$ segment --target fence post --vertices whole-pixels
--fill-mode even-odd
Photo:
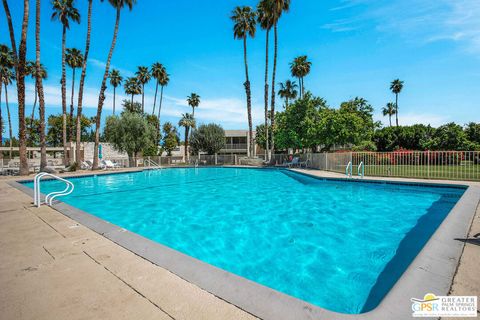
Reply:
[[[323,170],[327,171],[328,169],[328,154],[325,150],[324,155],[325,153],[325,168]]]
[[[430,152],[428,149],[427,154],[427,177],[429,180],[430,176]]]
[[[218,164],[217,153],[215,153],[215,165],[217,165]]]

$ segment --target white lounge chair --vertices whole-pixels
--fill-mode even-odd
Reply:
[[[121,167],[117,164],[112,162],[113,161],[108,160],[104,160],[103,163],[105,167],[105,169],[116,169]]]
[[[299,163],[300,158],[298,157],[294,157],[291,162],[289,162],[288,161],[287,166],[290,168],[299,166],[300,161]]]

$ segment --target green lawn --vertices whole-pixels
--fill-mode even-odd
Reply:
[[[398,177],[421,178],[441,179],[460,180],[469,180],[480,181],[480,165],[451,165],[437,166],[429,165],[431,166],[398,165],[367,165],[365,168],[365,176],[385,176]],[[353,174],[357,176],[357,167],[353,165]],[[345,173],[344,166],[339,172]]]

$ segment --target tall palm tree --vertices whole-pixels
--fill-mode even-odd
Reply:
[[[280,88],[278,92],[278,93],[280,97],[285,99],[285,108],[288,108],[289,102],[290,99],[294,99],[297,97],[297,93],[298,93],[296,89],[298,85],[294,82],[290,80],[286,80],[285,83],[280,83]]]
[[[395,101],[395,108],[396,124],[397,128],[399,126],[398,117],[398,97],[403,88],[404,82],[399,79],[396,79],[391,82],[390,89],[395,95],[396,100]]]
[[[137,95],[142,93],[142,88],[140,83],[137,77],[128,77],[124,83],[124,85],[125,93],[131,95],[131,101],[133,105],[134,94],[135,95]]]
[[[123,79],[124,78],[120,75],[120,71],[116,69],[112,69],[109,76],[110,80],[110,84],[112,85],[114,89],[113,94],[113,115],[115,115],[115,108],[116,92],[116,88],[122,83]]]
[[[113,53],[115,46],[118,33],[120,18],[121,9],[126,5],[131,10],[133,6],[136,2],[136,0],[109,0],[109,2],[116,10],[116,15],[114,31],[111,45],[107,59],[105,70],[100,88],[97,110],[97,114],[95,120],[96,127],[95,132],[95,137],[94,156],[92,170],[98,170],[98,151],[100,135],[101,117],[103,105],[105,98],[106,82],[109,74],[109,70]]]
[[[252,156],[254,148],[253,143],[252,115],[251,112],[251,92],[248,69],[247,52],[247,37],[249,36],[253,38],[255,36],[256,28],[256,14],[251,7],[247,6],[237,7],[232,11],[231,19],[234,23],[234,38],[237,39],[243,40],[244,58],[245,72],[246,80],[244,84],[245,89],[247,98],[247,113],[248,117],[250,148],[249,152],[249,156]]]
[[[169,74],[165,71],[162,75],[159,80],[159,83],[161,87],[160,99],[158,113],[158,122],[160,125],[160,118],[162,105],[163,97],[163,93],[164,87],[168,85],[170,79],[169,78]]]
[[[145,84],[146,84],[150,81],[151,77],[148,67],[144,66],[139,66],[137,72],[134,74],[136,75],[138,80],[141,85],[142,91],[141,89],[142,99],[142,114],[144,111],[144,90]]]
[[[82,67],[84,58],[82,53],[79,49],[73,48],[66,48],[66,62],[68,66],[72,69],[72,84],[71,91],[70,114],[69,120],[70,124],[70,131],[69,138],[70,144],[73,140],[74,132],[74,122],[73,118],[74,112],[74,99],[75,77],[75,73],[76,69]]]
[[[67,128],[66,85],[66,32],[70,25],[70,21],[80,23],[80,15],[78,10],[73,5],[74,0],[55,0],[52,2],[53,6],[52,20],[57,19],[62,25],[62,56],[61,65],[62,69],[61,84],[62,106],[62,119],[63,125],[62,130],[62,134],[64,153],[63,157],[65,166],[69,164],[69,159],[67,151]]]
[[[42,80],[46,79],[48,75],[45,66],[41,63],[39,69],[37,68],[36,61],[28,61],[27,64],[26,73],[32,77],[35,81],[34,98],[34,103],[32,109],[30,125],[30,130],[32,130],[33,126],[33,122],[35,115],[35,110],[37,102],[38,96],[38,89],[36,84],[37,78],[41,76]]]
[[[276,73],[278,50],[278,23],[283,13],[284,12],[288,12],[290,5],[290,0],[270,0],[273,2],[271,15],[272,14],[274,25],[274,58],[273,62],[272,83],[271,106],[270,117],[271,115],[271,125],[273,131],[275,127],[275,89]],[[273,155],[275,148],[274,135],[272,135],[271,152]]]
[[[189,136],[189,132],[190,128],[195,128],[196,124],[196,120],[194,118],[192,114],[186,113],[181,115],[183,116],[182,117],[179,122],[179,126],[181,126],[185,128],[185,136],[184,153],[185,159],[187,162],[189,157],[188,150]]]
[[[300,98],[302,98],[303,97],[305,92],[304,87],[304,77],[308,75],[310,73],[311,65],[312,63],[307,60],[308,59],[306,55],[301,56],[297,57],[290,63],[291,75],[297,78],[298,78],[300,91]]]
[[[3,123],[1,107],[2,105],[1,101],[2,95],[3,82],[3,78],[7,76],[7,72],[14,67],[14,60],[13,53],[7,45],[0,44],[0,146],[3,141],[3,127],[4,123]],[[3,154],[4,153],[0,152],[0,159],[3,159]]]
[[[43,81],[47,76],[46,70],[41,63],[40,31],[41,5],[40,0],[36,0],[35,40],[36,46],[35,50],[36,54],[35,68],[36,74],[35,88],[38,95],[39,103],[39,116],[40,124],[39,128],[40,134],[39,133],[41,154],[40,163],[40,171],[44,171],[47,165],[46,154],[46,147],[45,124],[45,107],[44,96]],[[34,108],[32,111],[32,122],[34,115]],[[31,124],[31,128],[33,128],[33,121]]]
[[[81,157],[81,124],[83,103],[83,93],[86,74],[86,70],[89,52],[90,47],[91,29],[91,22],[92,4],[93,0],[88,0],[87,27],[86,43],[85,47],[84,58],[80,80],[79,88],[77,109],[76,124],[76,160],[79,164]]]
[[[151,73],[152,77],[156,80],[156,86],[154,98],[154,102],[153,106],[152,115],[156,114],[155,113],[157,96],[159,84],[160,80],[166,72],[165,68],[161,63],[157,62],[152,65],[151,69]]]
[[[27,158],[26,134],[25,111],[25,76],[27,36],[29,15],[29,0],[24,0],[23,5],[23,15],[20,41],[18,53],[17,53],[15,35],[13,24],[7,0],[2,0],[7,20],[12,48],[14,65],[17,85],[17,97],[19,125],[19,150],[20,166],[19,171],[20,175],[29,175],[29,170]]]
[[[187,101],[188,105],[192,107],[192,115],[194,118],[195,114],[195,108],[197,108],[199,106],[200,102],[200,97],[199,95],[195,93],[191,93],[191,95],[187,97]]]
[[[8,121],[9,131],[9,145],[10,149],[9,153],[9,157],[11,160],[13,151],[12,142],[13,134],[11,118],[11,114],[9,106],[8,97],[8,86],[11,85],[15,78],[14,72],[11,68],[2,67],[1,73],[0,74],[2,78],[1,81],[3,83],[5,91],[5,100],[6,104]]]
[[[391,117],[395,114],[396,114],[396,110],[395,103],[391,102],[389,102],[382,110],[383,116],[388,116],[389,118],[389,122],[391,128],[392,125]]]
[[[265,61],[265,73],[264,80],[265,78],[264,89],[264,116],[265,132],[265,136],[267,155],[267,162],[269,159],[269,142],[268,135],[269,137],[268,115],[269,89],[268,78],[269,56],[269,37],[270,31],[274,24],[273,13],[273,0],[261,0],[257,6],[257,20],[261,28],[266,31],[266,46]]]

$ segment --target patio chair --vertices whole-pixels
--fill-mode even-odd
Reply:
[[[289,168],[296,167],[298,166],[300,162],[299,163],[300,158],[298,157],[294,157],[291,162],[287,162],[286,164]]]
[[[81,169],[84,170],[88,170],[92,168],[92,165],[87,162],[89,161],[82,161],[81,165]]]
[[[299,162],[298,166],[301,168],[303,168],[301,167],[307,168],[309,163],[309,162],[308,158],[307,160]]]
[[[105,169],[116,169],[121,167],[117,164],[112,162],[113,161],[108,160],[104,160],[103,163],[105,167]]]

